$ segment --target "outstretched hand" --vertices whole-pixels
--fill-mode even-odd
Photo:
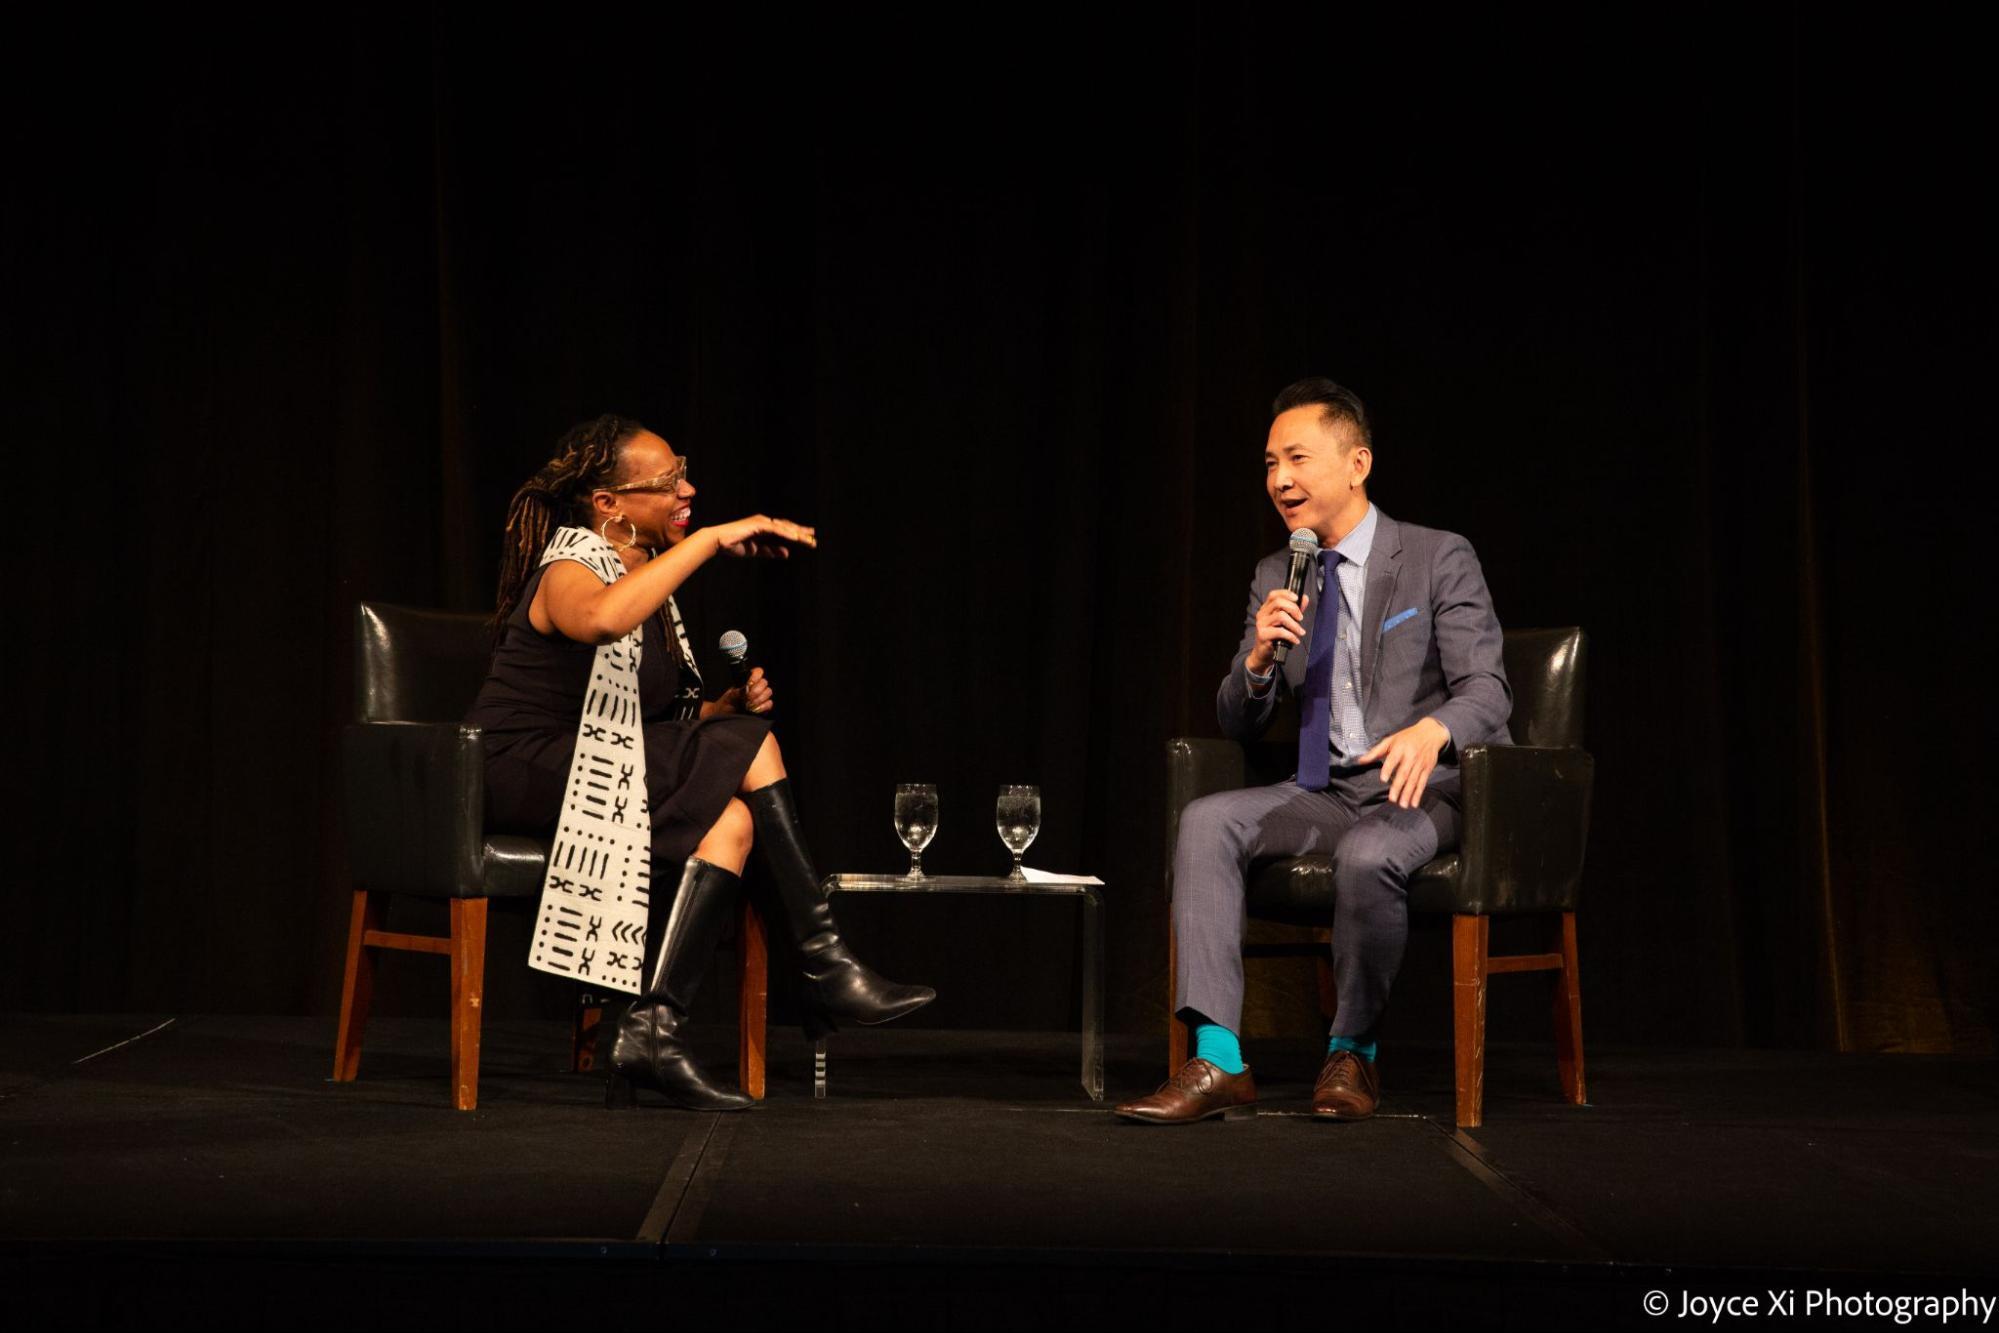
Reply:
[[[1433,718],[1426,718],[1383,739],[1362,755],[1357,762],[1364,765],[1381,759],[1380,778],[1389,788],[1389,800],[1398,806],[1413,809],[1418,806],[1430,775],[1444,746],[1451,741],[1449,730]]]
[[[792,546],[817,548],[816,529],[787,520],[761,515],[753,516],[720,526],[716,530],[720,550],[731,555],[741,557],[789,558]]]

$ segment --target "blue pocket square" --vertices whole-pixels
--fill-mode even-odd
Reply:
[[[1383,622],[1382,630],[1384,634],[1398,625],[1418,614],[1418,608],[1412,607],[1400,612]]]

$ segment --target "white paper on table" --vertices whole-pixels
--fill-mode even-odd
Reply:
[[[1022,873],[1025,879],[1035,883],[1088,885],[1103,886],[1105,881],[1093,876],[1071,875],[1045,871],[1022,865]]]

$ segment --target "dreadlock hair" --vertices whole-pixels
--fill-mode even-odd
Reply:
[[[501,559],[494,633],[500,635],[555,528],[562,523],[590,524],[589,496],[597,489],[615,484],[625,445],[646,429],[639,421],[608,413],[570,428],[559,440],[555,456],[515,493],[508,507]]]

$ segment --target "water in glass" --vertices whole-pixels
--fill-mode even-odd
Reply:
[[[1039,788],[1031,785],[1007,785],[1000,788],[996,809],[996,827],[1003,842],[1014,855],[1010,878],[1025,878],[1021,869],[1022,855],[1038,834],[1041,813]]]
[[[901,784],[896,787],[894,806],[894,825],[898,836],[910,853],[911,861],[909,878],[922,878],[921,854],[934,837],[938,823],[939,803],[934,784]]]

